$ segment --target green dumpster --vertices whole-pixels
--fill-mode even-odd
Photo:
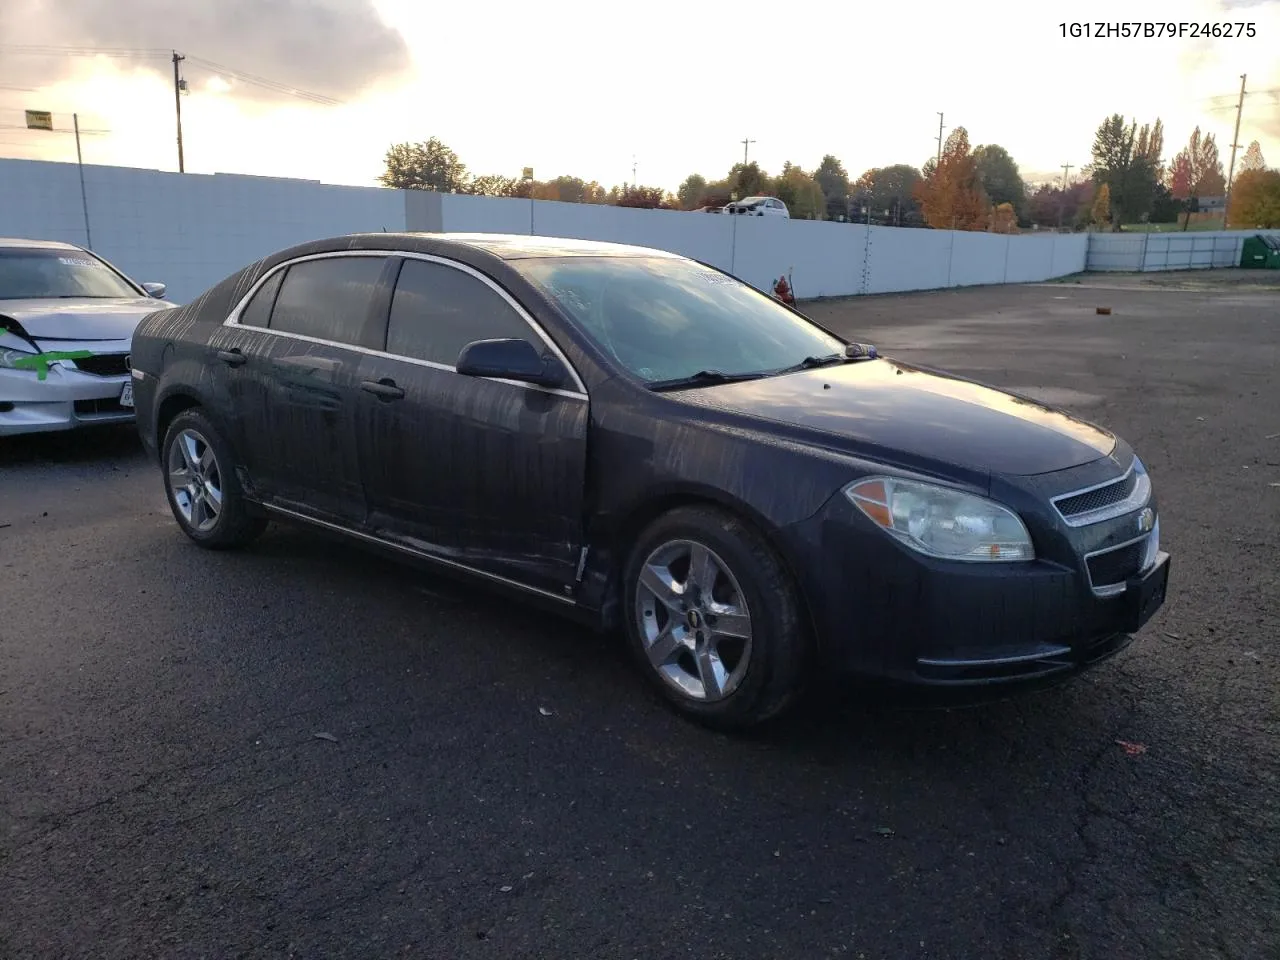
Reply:
[[[1280,236],[1257,234],[1244,240],[1242,247],[1242,255],[1240,265],[1243,268],[1280,269]]]

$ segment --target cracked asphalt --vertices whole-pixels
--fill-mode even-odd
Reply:
[[[810,303],[813,316],[901,358],[953,370],[1048,399],[1124,434],[1147,462],[1162,501],[1162,540],[1174,559],[1169,602],[1124,654],[1059,689],[947,712],[851,689],[827,693],[774,731],[739,740],[707,732],[675,717],[646,690],[617,643],[517,605],[300,530],[277,526],[245,553],[209,554],[187,543],[166,511],[158,474],[129,430],[0,441],[0,958],[453,957],[1280,958],[1280,373],[1280,282],[1223,271],[1215,275],[1121,278]]]

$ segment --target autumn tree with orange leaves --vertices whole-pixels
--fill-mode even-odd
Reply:
[[[946,140],[940,163],[926,166],[926,176],[916,185],[915,196],[929,225],[937,229],[986,230],[991,204],[981,184],[977,161],[971,150],[967,130],[963,127],[956,127]]]

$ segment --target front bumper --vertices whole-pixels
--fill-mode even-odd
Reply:
[[[1041,544],[1055,538],[1034,536],[1040,558],[1029,562],[989,564],[939,560],[916,554],[875,527],[839,493],[815,516],[782,532],[811,612],[826,670],[919,686],[956,688],[1038,683],[1068,676],[1118,653],[1162,605],[1170,564],[1169,555],[1158,550],[1158,540],[1145,541],[1141,568],[1127,572],[1123,583],[1100,593],[1091,583],[1085,558],[1101,537],[1113,543],[1132,517],[1117,518],[1114,531],[1058,531],[1061,541],[1042,553]],[[1150,536],[1158,539],[1158,524]]]
[[[102,376],[76,369],[69,361],[56,361],[49,366],[43,381],[34,370],[0,368],[0,436],[68,430],[82,427],[116,423],[131,423],[134,419],[134,409],[120,403],[126,384],[132,383],[129,374]],[[128,353],[128,341],[102,354],[112,356]]]

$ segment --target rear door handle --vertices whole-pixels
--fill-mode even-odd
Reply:
[[[237,348],[229,350],[218,350],[216,356],[222,361],[233,367],[240,366],[247,362],[247,357]]]
[[[392,378],[383,378],[378,381],[372,381],[366,380],[361,382],[361,389],[376,396],[382,401],[389,401],[403,398],[405,394],[404,389],[398,386]]]

